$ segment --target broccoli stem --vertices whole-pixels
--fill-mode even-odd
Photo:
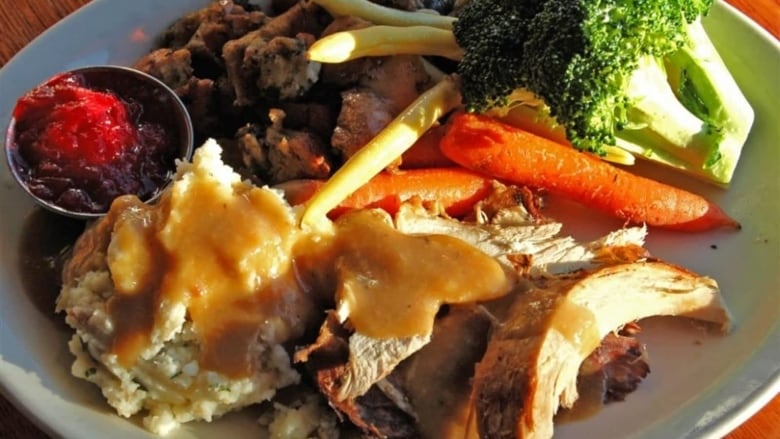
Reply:
[[[635,154],[676,168],[721,185],[729,184],[753,120],[753,111],[711,43],[699,21],[695,21],[687,27],[688,41],[686,45],[663,60],[663,66],[655,59],[648,56],[642,58],[629,83],[627,95],[631,101],[627,110],[629,125],[616,132],[617,145]]]
[[[734,79],[723,62],[698,19],[687,27],[688,44],[667,58],[666,66],[670,81],[678,97],[688,109],[702,119],[718,125],[725,129],[737,131],[742,130],[752,122],[752,109],[740,90]]]
[[[643,155],[647,155],[647,150],[661,150],[696,169],[706,167],[708,163],[716,158],[721,137],[717,130],[711,130],[707,123],[694,115],[679,101],[668,83],[664,68],[654,57],[644,56],[630,78],[625,92],[629,103],[625,112],[628,120],[626,127],[616,130],[616,136],[627,142],[639,144]]]
[[[722,137],[719,152],[719,160],[711,164],[708,174],[724,185],[729,182],[734,171],[743,146],[747,140],[754,118],[754,111],[716,50],[700,21],[696,20],[687,27],[688,44],[667,58],[666,64],[670,82],[679,100],[695,115],[708,123],[710,127],[719,131]]]

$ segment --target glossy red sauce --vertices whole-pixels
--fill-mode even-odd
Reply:
[[[122,98],[103,85],[93,84],[93,76],[67,73],[58,75],[34,89],[19,99],[13,113],[16,149],[15,166],[33,195],[72,211],[95,213],[105,212],[116,196],[133,193],[143,199],[149,199],[166,183],[174,167],[178,144],[168,133],[163,125],[145,119],[145,108],[149,103],[126,97]],[[134,90],[124,90],[123,96],[134,96]],[[99,82],[107,82],[110,78],[97,78]]]

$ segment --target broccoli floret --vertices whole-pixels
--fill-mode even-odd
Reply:
[[[343,62],[355,57],[406,54],[443,56],[457,61],[461,95],[467,110],[488,113],[533,132],[566,141],[580,149],[595,152],[614,162],[630,164],[636,156],[655,161],[722,185],[730,183],[755,114],[711,43],[700,21],[713,5],[713,0],[471,0],[458,10],[457,18],[390,10],[364,0],[313,0],[337,15],[368,11],[376,26],[329,35],[313,44],[307,55],[317,62]]]
[[[453,27],[456,42],[465,52],[458,66],[464,102],[469,111],[505,113],[515,106],[530,103],[540,111],[536,123],[560,124],[570,142],[577,148],[604,154],[606,145],[616,145],[636,154],[686,171],[720,184],[728,184],[753,120],[753,112],[731,77],[701,26],[700,19],[712,5],[712,0],[689,1],[495,0],[472,0],[462,10]],[[523,117],[534,117],[532,112],[525,111]]]

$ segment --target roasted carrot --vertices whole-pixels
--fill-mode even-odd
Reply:
[[[455,116],[440,145],[443,153],[457,164],[502,181],[544,189],[610,214],[629,223],[644,223],[651,226],[684,231],[704,231],[722,227],[739,228],[739,223],[727,215],[715,204],[696,194],[627,172],[590,155],[481,115],[460,114]]]
[[[432,127],[424,134],[406,151],[402,155],[400,168],[405,169],[436,168],[456,166],[455,163],[442,154],[439,145],[447,127],[443,125],[437,125]]]
[[[351,209],[364,208],[381,208],[392,214],[397,211],[402,202],[418,197],[423,202],[437,202],[450,216],[460,216],[468,212],[475,203],[488,195],[492,188],[492,179],[459,167],[404,170],[393,173],[384,172],[377,175],[330,212],[329,217],[334,218]],[[295,205],[304,203],[315,194],[325,182],[320,180],[294,180],[276,186],[283,191],[290,204]]]

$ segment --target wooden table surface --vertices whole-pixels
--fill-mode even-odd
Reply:
[[[4,65],[11,57],[41,32],[89,0],[0,0],[0,67]],[[776,396],[773,400],[749,420],[726,437],[729,439],[757,439],[780,438],[780,397]],[[0,438],[15,439],[47,438],[48,437],[29,421],[0,394]],[[780,0],[729,0],[727,1],[745,13],[780,40]]]

